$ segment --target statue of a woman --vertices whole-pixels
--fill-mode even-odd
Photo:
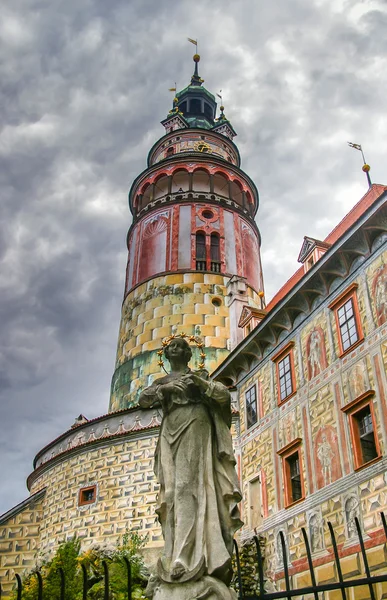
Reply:
[[[159,576],[166,581],[185,582],[207,574],[221,580],[228,586],[232,576],[231,563],[234,532],[242,525],[237,504],[242,499],[237,478],[230,431],[231,421],[231,405],[229,392],[222,384],[210,380],[207,371],[191,371],[188,365],[192,353],[188,343],[182,338],[174,338],[165,349],[165,355],[170,362],[171,372],[158,380],[141,394],[139,402],[142,408],[162,405],[163,419],[155,457],[155,473],[160,485],[157,511],[165,542],[164,554],[159,564]]]

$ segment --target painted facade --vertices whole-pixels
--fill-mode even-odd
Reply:
[[[168,336],[185,334],[204,346],[206,368],[231,388],[234,399],[234,443],[244,496],[242,541],[256,532],[264,537],[267,573],[281,586],[283,573],[278,543],[279,530],[285,531],[294,584],[309,583],[300,527],[309,531],[318,581],[331,581],[335,576],[326,523],[330,519],[339,538],[345,576],[360,574],[360,561],[353,516],[360,517],[374,572],[387,568],[387,551],[377,513],[387,505],[387,379],[387,220],[386,187],[375,185],[323,242],[305,237],[299,258],[303,265],[266,307],[260,255],[260,235],[255,220],[259,200],[256,186],[240,168],[240,156],[233,139],[236,135],[222,108],[217,120],[215,97],[203,88],[196,69],[189,86],[177,94],[170,112],[162,122],[167,133],[150,148],[146,170],[135,179],[128,196],[133,219],[127,236],[128,258],[117,353],[108,414],[89,421],[81,415],[70,429],[39,451],[27,483],[31,496],[0,518],[0,579],[4,598],[9,594],[15,575],[35,565],[37,552],[47,552],[75,533],[85,546],[106,539],[114,541],[129,527],[150,535],[148,557],[151,561],[163,541],[153,510],[158,488],[153,472],[153,455],[161,417],[160,412],[140,409],[136,403],[141,390],[162,374],[158,352]],[[375,441],[365,462],[356,428],[360,416],[366,416]],[[195,343],[191,365],[196,368],[202,359]],[[362,599],[360,587],[352,597]],[[341,334],[341,318],[348,328]]]
[[[306,269],[305,264],[269,304],[258,325],[216,371],[214,376],[237,389],[239,412],[238,454],[244,495],[243,516],[245,523],[242,537],[247,538],[255,532],[264,537],[268,574],[281,586],[284,577],[278,532],[285,532],[294,586],[310,585],[306,555],[300,527],[309,532],[317,582],[337,581],[327,521],[333,525],[344,567],[343,578],[361,575],[363,567],[354,518],[358,517],[366,537],[372,572],[385,572],[387,565],[387,550],[379,512],[387,509],[387,378],[386,273],[387,253],[387,188],[373,185],[361,202],[346,218],[324,249],[318,260]],[[349,297],[355,310],[356,337],[345,347],[345,332],[336,315]],[[283,398],[278,366],[289,353],[292,358],[289,394]],[[372,454],[362,456],[360,425],[364,414],[368,420],[368,434],[371,438]],[[296,498],[291,497],[292,476],[289,458],[296,458],[301,472],[296,477]],[[369,598],[364,587],[351,592],[353,598]],[[377,598],[382,598],[387,590],[378,584]],[[251,398],[255,398],[255,409],[250,406]]]

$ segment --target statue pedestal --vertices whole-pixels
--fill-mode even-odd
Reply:
[[[159,581],[155,586],[153,592],[153,596],[149,596],[154,600],[237,600],[237,595],[235,591],[228,588],[224,583],[219,580],[209,576],[205,576],[197,581],[191,581],[184,583],[167,583]]]

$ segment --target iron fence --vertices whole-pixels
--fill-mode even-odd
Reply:
[[[359,519],[354,517],[365,572],[365,576],[354,579],[344,579],[335,535],[332,524],[328,521],[328,527],[332,544],[334,560],[336,566],[338,582],[317,584],[309,541],[305,528],[301,528],[302,535],[305,547],[309,572],[312,585],[294,589],[291,585],[285,538],[284,534],[280,531],[280,537],[285,587],[283,591],[265,591],[264,560],[258,538],[254,535],[259,586],[259,592],[254,595],[245,595],[243,589],[243,580],[241,570],[239,550],[238,546],[234,540],[235,555],[237,570],[236,576],[238,587],[238,600],[288,600],[309,594],[313,596],[314,600],[322,600],[323,596],[318,595],[324,592],[340,590],[342,600],[347,600],[346,590],[360,586],[368,586],[370,600],[379,600],[375,594],[374,586],[378,583],[387,582],[387,574],[372,576],[370,569]],[[103,573],[97,581],[103,581],[103,600],[108,600],[111,596],[108,560],[102,561]],[[89,591],[95,582],[95,577],[90,577],[86,566],[82,563],[82,599],[87,600]],[[127,600],[132,600],[132,575],[130,561],[124,556],[123,561],[126,567],[126,576]],[[60,578],[60,592],[58,600],[64,600],[66,592],[66,581],[63,569],[59,567],[58,571]],[[43,600],[43,577],[38,569],[35,573],[37,580],[37,595],[36,600]],[[22,600],[23,584],[20,575],[16,573],[16,600]],[[387,541],[387,524],[385,514],[380,512],[384,534]],[[1,583],[0,584],[0,599],[3,597]]]
[[[365,573],[365,577],[344,580],[338,550],[336,539],[332,524],[328,521],[328,526],[333,549],[334,561],[337,571],[337,582],[317,584],[309,542],[305,528],[301,528],[302,535],[305,547],[309,573],[312,585],[295,589],[291,586],[285,538],[283,532],[280,532],[281,549],[282,555],[285,586],[285,590],[272,592],[265,592],[265,584],[263,563],[264,559],[261,550],[258,538],[254,536],[256,551],[259,586],[259,592],[254,595],[244,595],[238,545],[234,542],[237,570],[238,592],[238,600],[288,600],[309,594],[314,596],[314,600],[323,600],[324,596],[318,595],[325,592],[340,590],[342,600],[347,600],[346,590],[360,586],[368,586],[370,600],[379,600],[375,594],[374,586],[378,583],[387,582],[387,574],[371,576],[369,565],[359,519],[354,517]],[[387,541],[387,524],[384,512],[380,513],[384,534]]]
[[[98,578],[98,582],[103,580],[103,600],[110,600],[111,596],[108,561],[104,560],[102,561],[103,571],[103,577]],[[82,566],[82,600],[87,600],[89,589],[91,589],[91,584],[95,583],[95,577],[90,577],[87,569],[83,563]],[[126,567],[126,576],[127,600],[132,600],[132,575],[130,561],[125,557],[123,557],[123,561]],[[58,599],[53,598],[50,600],[65,600],[66,588],[66,581],[63,569],[59,567],[58,571],[60,578],[60,590]],[[39,570],[34,572],[37,579],[37,595],[36,600],[43,600],[43,581],[42,576]],[[23,587],[23,583],[19,574],[16,574],[16,600],[22,600]],[[0,584],[0,599],[3,597],[1,583]]]

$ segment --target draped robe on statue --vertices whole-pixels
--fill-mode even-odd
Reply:
[[[229,391],[221,384],[209,380],[207,371],[192,371],[187,367],[186,373],[173,373],[159,379],[141,394],[140,405],[144,407],[162,405],[163,419],[155,456],[155,473],[160,485],[157,511],[165,542],[163,563],[167,569],[177,562],[182,564],[189,573],[199,570],[220,579],[228,586],[232,576],[231,563],[234,532],[242,526],[237,505],[241,497],[236,471],[230,431],[231,421],[231,403]],[[195,385],[185,382],[190,372],[208,381],[207,391],[203,392]],[[166,396],[162,392],[162,385],[177,383],[177,388]]]

